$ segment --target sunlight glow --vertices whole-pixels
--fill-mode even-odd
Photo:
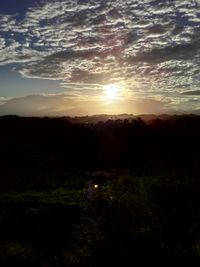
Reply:
[[[103,86],[104,94],[105,101],[106,100],[114,100],[118,99],[119,95],[120,87],[116,84],[110,84]]]

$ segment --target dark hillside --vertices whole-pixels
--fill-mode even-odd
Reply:
[[[90,122],[78,123],[76,118],[28,118],[13,116],[0,117],[0,165],[0,266],[55,266],[59,267],[70,266],[127,266],[141,264],[157,264],[161,266],[168,266],[173,263],[180,264],[186,263],[192,266],[199,266],[200,259],[200,147],[200,116],[166,116],[144,120],[140,118],[131,118]]]

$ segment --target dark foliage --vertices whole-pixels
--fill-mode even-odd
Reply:
[[[95,124],[74,124],[66,119],[62,118],[51,119],[47,118],[23,118],[12,116],[6,116],[0,118],[1,131],[0,136],[1,156],[0,161],[2,166],[1,171],[7,173],[12,172],[31,170],[35,172],[48,171],[52,168],[54,170],[79,168],[80,169],[108,169],[117,168],[143,171],[144,167],[161,168],[176,168],[184,166],[193,169],[198,169],[200,142],[200,118],[197,116],[189,116],[171,117],[165,120],[156,119],[147,123],[140,119],[130,120],[109,120],[105,122],[99,122]]]
[[[92,123],[84,117],[84,123],[74,123],[79,119],[59,118],[23,118],[15,116],[0,117],[0,151],[0,266],[7,266],[111,266],[130,266],[139,264],[150,264],[168,266],[173,263],[195,266],[200,264],[200,166],[200,116],[167,116],[146,121],[139,118],[108,120]]]

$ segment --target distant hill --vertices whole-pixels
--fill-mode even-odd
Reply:
[[[109,120],[130,120],[128,121],[134,120],[139,118],[146,122],[148,122],[152,121],[156,119],[164,120],[175,119],[183,117],[195,117],[200,116],[200,113],[199,115],[193,114],[178,115],[174,114],[175,115],[165,114],[159,114],[161,115],[153,114],[143,114],[139,115],[127,114],[120,114],[114,115],[116,114],[111,115],[107,114],[97,114],[99,115],[83,116],[79,116],[71,117],[67,116],[63,117],[62,118],[66,119],[72,123],[85,124],[95,124],[101,122],[105,122]]]

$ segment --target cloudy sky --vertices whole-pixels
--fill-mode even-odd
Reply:
[[[0,115],[7,114],[30,115],[78,115],[106,113],[132,113],[136,114],[147,113],[164,113],[168,112],[177,113],[199,113],[200,107],[200,0],[93,0],[1,0],[0,7]]]

